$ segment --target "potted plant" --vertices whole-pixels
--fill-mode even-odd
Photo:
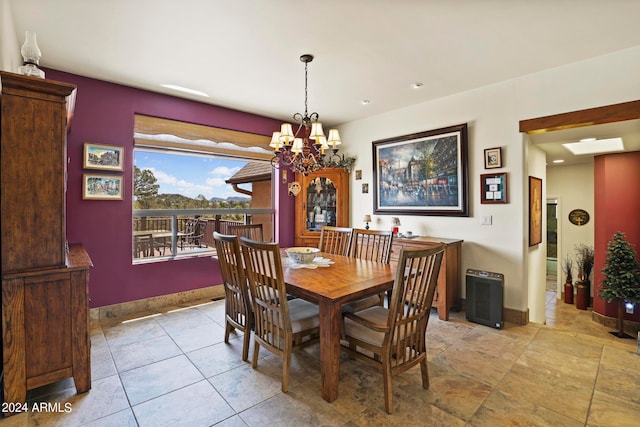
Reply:
[[[594,263],[594,252],[593,247],[584,244],[580,244],[575,246],[576,258],[576,262],[578,269],[578,280],[576,283],[576,308],[583,310],[588,308],[590,300],[590,277]]]
[[[574,291],[573,282],[573,275],[572,277],[573,269],[573,260],[570,256],[566,256],[563,260],[561,266],[562,270],[566,277],[564,285],[564,302],[568,304],[573,304]]]
[[[609,302],[614,300],[618,300],[618,318],[617,322],[618,332],[610,332],[620,338],[632,338],[625,334],[623,325],[624,309],[625,302],[633,303],[635,304],[640,302],[640,266],[635,251],[630,243],[626,241],[624,233],[618,231],[609,242],[606,255],[605,266],[602,271],[604,278],[601,283],[599,291],[599,296]]]

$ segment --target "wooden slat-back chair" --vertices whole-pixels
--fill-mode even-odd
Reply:
[[[230,234],[248,238],[249,239],[262,242],[264,241],[263,234],[263,224],[247,224],[229,225],[229,230]]]
[[[385,410],[390,414],[393,410],[391,377],[407,370],[420,363],[423,389],[428,389],[429,385],[426,346],[426,331],[444,250],[444,244],[432,248],[405,250],[401,252],[389,308],[376,306],[354,313],[343,313],[344,317],[343,333],[349,347],[342,347],[356,358],[369,362],[382,368],[384,384]]]
[[[392,245],[393,233],[389,230],[369,230],[356,228],[353,233],[352,242],[351,256],[356,258],[385,263],[389,263]],[[376,305],[383,305],[385,294],[383,293],[358,300],[343,306],[342,310],[348,312],[358,311]]]
[[[248,360],[251,331],[253,327],[253,316],[248,289],[238,237],[234,235],[223,235],[214,231],[213,236],[225,291],[225,333],[224,342],[229,343],[230,332],[237,329],[243,332],[243,344],[242,361]]]
[[[198,218],[188,219],[185,225],[185,227],[180,238],[180,248],[184,249],[185,247],[190,248],[202,247],[204,236],[204,232],[206,225],[205,221]]]
[[[288,389],[291,354],[294,348],[302,347],[316,342],[319,337],[319,311],[318,306],[301,299],[287,300],[280,250],[278,243],[264,243],[240,237],[240,244],[249,281],[250,296],[253,304],[254,320],[254,349],[252,361],[253,368],[257,367],[260,345],[283,359],[282,376],[282,391],[286,393]]]
[[[349,256],[351,248],[351,244],[353,233],[353,228],[343,227],[323,226],[321,232],[319,245],[319,249],[323,252],[339,255]]]
[[[352,241],[352,256],[356,258],[389,263],[393,237],[393,233],[389,230],[369,230],[355,228]]]

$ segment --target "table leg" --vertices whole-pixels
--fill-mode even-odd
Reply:
[[[341,314],[341,309],[339,305],[330,302],[322,301],[319,305],[320,329],[321,376],[322,388],[322,398],[328,402],[332,402],[337,399],[338,394],[340,348]]]

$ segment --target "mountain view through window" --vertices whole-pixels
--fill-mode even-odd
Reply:
[[[134,209],[176,209],[223,208],[248,208],[252,197],[235,191],[232,185],[225,182],[247,164],[247,160],[182,153],[150,151],[136,149],[135,153],[134,200]],[[251,191],[251,183],[237,185],[240,189]]]

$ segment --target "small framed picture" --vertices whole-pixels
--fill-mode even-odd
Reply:
[[[355,173],[355,180],[361,180],[362,178],[362,170],[356,170]]]
[[[88,200],[123,200],[123,177],[115,175],[83,174],[83,199]]]
[[[481,175],[481,204],[504,204],[508,203],[507,198],[507,173],[495,173],[493,174],[485,174]]]
[[[484,149],[485,165],[485,169],[502,168],[501,149],[502,148],[498,147],[496,148]]]
[[[124,171],[124,147],[88,143],[84,143],[83,168],[86,169],[105,170],[114,171]]]
[[[363,183],[362,186],[362,193],[368,193],[369,191],[369,184],[367,183]]]

